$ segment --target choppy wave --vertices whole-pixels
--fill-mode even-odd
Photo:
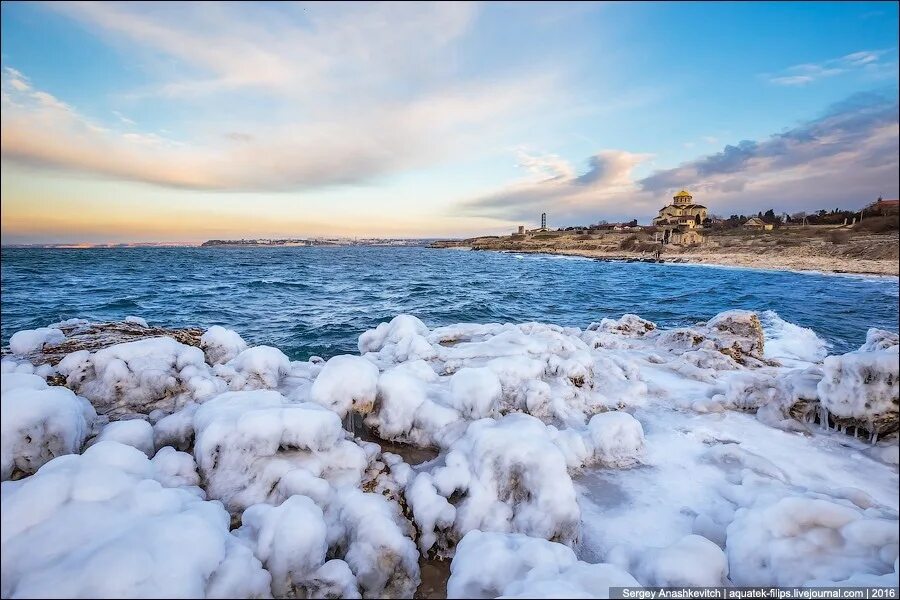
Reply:
[[[72,317],[116,321],[136,313],[159,325],[206,327],[217,323],[239,330],[252,342],[286,348],[293,359],[355,351],[358,333],[398,313],[417,314],[432,326],[482,321],[551,322],[582,328],[601,319],[634,312],[665,326],[689,325],[729,308],[772,311],[778,316],[766,319],[771,351],[793,357],[814,351],[811,334],[833,345],[832,352],[844,352],[860,346],[869,327],[898,330],[897,278],[822,275],[699,265],[680,270],[669,264],[600,261],[570,256],[483,252],[449,252],[419,248],[347,248],[279,248],[275,249],[155,248],[96,250],[5,249],[2,255],[2,339],[5,344],[13,332]],[[779,322],[796,325],[796,331]]]

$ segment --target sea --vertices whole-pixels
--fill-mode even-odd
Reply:
[[[121,320],[130,315],[144,317],[150,324],[170,327],[222,325],[237,331],[251,344],[275,345],[294,360],[357,352],[357,338],[364,331],[403,312],[418,316],[430,327],[467,322],[543,322],[583,328],[600,319],[633,313],[667,327],[695,324],[728,309],[752,309],[813,330],[832,345],[831,353],[851,351],[864,342],[868,327],[898,330],[898,278],[854,276],[689,265],[602,261],[577,257],[405,247],[179,247],[67,249],[3,248],[0,263],[2,270],[2,345],[15,331],[39,327],[74,317],[100,321]]]

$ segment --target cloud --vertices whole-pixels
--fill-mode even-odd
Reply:
[[[565,95],[557,73],[531,64],[527,72],[484,73],[479,79],[457,69],[457,47],[478,13],[471,3],[310,5],[280,4],[250,7],[243,4],[90,3],[55,4],[51,8],[84,23],[146,69],[146,83],[119,96],[138,105],[166,103],[167,113],[195,115],[180,124],[165,124],[177,134],[142,129],[120,113],[111,123],[99,122],[59,98],[42,91],[18,71],[7,69],[3,77],[2,152],[5,159],[172,187],[235,191],[291,191],[370,182],[389,174],[428,165],[490,146],[504,133],[521,126],[527,116],[548,110]]]
[[[900,172],[897,149],[900,138],[897,98],[877,93],[856,94],[831,107],[819,118],[761,140],[744,140],[718,151],[634,181],[632,172],[650,157],[618,150],[601,152],[589,159],[589,169],[580,175],[562,175],[572,169],[556,169],[561,174],[541,180],[526,179],[460,203],[460,208],[469,213],[516,221],[546,211],[560,224],[584,224],[601,219],[622,220],[637,217],[646,221],[680,188],[687,188],[714,213],[755,212],[769,208],[786,211],[863,206],[879,195],[896,197]],[[538,165],[548,158],[536,157]],[[554,163],[563,159],[552,155]]]
[[[618,150],[603,150],[588,159],[588,168],[579,176],[573,167],[555,155],[545,155],[531,156],[526,166],[530,171],[533,164],[554,164],[556,169],[547,177],[540,179],[529,177],[482,196],[462,202],[459,208],[467,214],[502,218],[510,221],[524,219],[534,220],[535,216],[541,212],[549,212],[556,223],[578,222],[587,217],[602,214],[598,209],[615,201],[624,202],[623,210],[641,210],[639,203],[630,202],[629,195],[637,190],[631,175],[634,168],[649,158],[648,154],[639,154]]]
[[[782,210],[862,205],[880,194],[896,194],[898,175],[898,98],[875,93],[863,93],[852,96],[833,106],[821,117],[760,141],[746,140],[727,146],[720,152],[693,160],[672,169],[658,171],[638,182],[641,191],[663,196],[676,188],[688,187],[704,198],[714,211],[775,207]]]
[[[803,86],[819,80],[836,76],[851,72],[863,72],[878,75],[896,72],[896,63],[884,63],[879,60],[889,50],[866,50],[848,54],[841,57],[824,61],[820,63],[805,63],[789,67],[779,74],[765,76],[770,83],[783,86]]]
[[[126,125],[131,126],[137,125],[135,121],[125,116],[119,111],[113,111],[113,115],[121,122]]]

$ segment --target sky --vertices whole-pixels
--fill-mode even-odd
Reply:
[[[898,2],[661,3],[184,3],[2,2],[2,160],[2,243],[202,242],[207,239],[273,237],[452,237],[509,233],[516,225],[537,226],[544,211],[552,228],[636,218],[645,223],[683,187],[717,215],[861,207],[877,199],[898,197]]]

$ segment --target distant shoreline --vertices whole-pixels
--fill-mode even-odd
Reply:
[[[432,248],[466,248],[476,251],[495,251],[584,257],[595,260],[714,266],[764,270],[896,277],[900,276],[898,257],[900,242],[896,234],[852,234],[836,243],[827,237],[828,231],[816,232],[788,231],[784,232],[710,234],[708,242],[698,246],[683,246],[655,244],[628,233],[603,233],[591,235],[562,233],[538,236],[477,238],[436,242]],[[663,253],[657,260],[656,249]]]

